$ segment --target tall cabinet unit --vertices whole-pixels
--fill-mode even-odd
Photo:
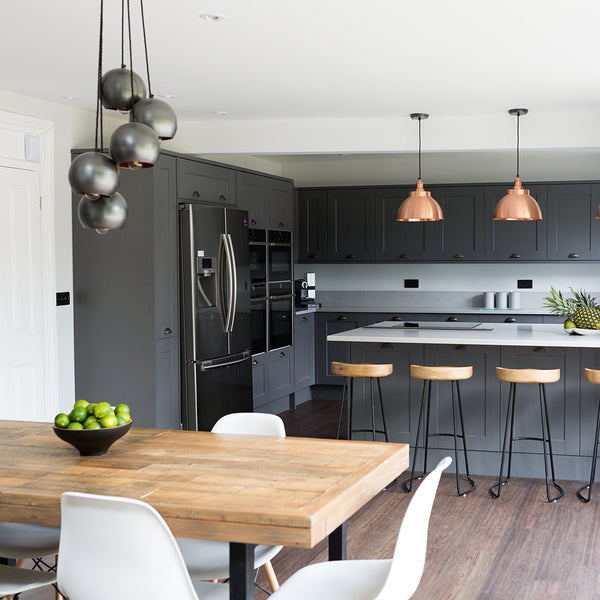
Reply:
[[[101,235],[82,228],[77,217],[78,196],[73,196],[73,248],[75,376],[76,397],[93,402],[109,401],[113,404],[124,402],[130,405],[136,426],[174,428],[180,428],[179,376],[178,265],[176,157],[163,152],[155,168],[136,171],[121,170],[119,190],[128,203],[129,215],[124,228]]]

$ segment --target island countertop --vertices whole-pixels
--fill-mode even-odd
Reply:
[[[379,327],[368,326],[333,334],[327,336],[327,342],[360,342],[418,344],[454,344],[510,346],[536,346],[582,348],[600,348],[600,331],[584,335],[570,334],[565,331],[562,325],[552,324],[479,323],[474,329],[439,330],[435,329],[422,329],[418,327],[402,329],[391,327],[398,326],[399,322],[385,321],[377,324]],[[432,326],[427,322],[420,322],[425,326]]]

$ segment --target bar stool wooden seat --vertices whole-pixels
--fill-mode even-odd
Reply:
[[[358,364],[335,362],[331,362],[331,369],[332,374],[344,377],[341,403],[338,424],[337,437],[339,440],[344,405],[344,401],[347,401],[348,410],[347,439],[352,439],[352,433],[357,433],[362,432],[371,433],[374,442],[377,433],[384,435],[386,442],[389,441],[382,398],[380,378],[390,375],[393,371],[393,364]],[[370,388],[371,429],[357,428],[352,428],[352,411],[353,383],[355,378],[369,378]],[[377,382],[382,423],[382,429],[376,429],[375,420],[375,405],[373,383],[375,379]]]
[[[576,494],[579,499],[586,503],[590,501],[592,488],[595,478],[596,465],[600,432],[600,403],[599,403],[597,415],[595,435],[591,466],[590,477],[589,483],[577,490]],[[585,380],[594,384],[600,384],[600,370],[585,368],[584,371]],[[582,494],[586,489],[588,490],[587,497]]]
[[[412,469],[410,478],[403,483],[404,490],[409,493],[412,489],[413,481],[421,479],[425,476],[427,469],[428,450],[429,446],[428,442],[430,437],[453,437],[454,443],[456,482],[458,496],[465,496],[476,488],[476,484],[470,475],[468,462],[468,458],[459,381],[471,378],[473,374],[473,366],[467,366],[458,367],[452,366],[432,366],[410,365],[410,374],[413,378],[423,380],[423,391],[419,414]],[[438,432],[432,433],[430,427],[431,390],[432,381],[449,381],[451,385],[451,393],[453,420],[453,433]],[[422,423],[425,417],[424,446],[424,456],[423,471],[421,475],[415,477],[415,473]],[[462,491],[460,485],[460,472],[458,458],[458,438],[462,441],[466,478],[470,485],[469,489]],[[457,416],[460,423],[460,434],[457,428]],[[425,414],[425,398],[427,394],[426,417]]]
[[[498,380],[510,383],[506,420],[498,482],[489,489],[490,494],[494,499],[499,498],[502,486],[510,480],[513,441],[525,440],[536,441],[541,441],[543,445],[545,478],[547,498],[549,502],[555,502],[565,494],[564,489],[556,482],[552,446],[545,388],[545,383],[553,383],[560,380],[560,369],[513,369],[496,367],[496,376]],[[514,430],[516,395],[516,387],[517,383],[538,383],[542,437],[514,437]],[[509,445],[508,454],[508,466],[506,479],[502,479],[507,445],[507,440]],[[551,497],[550,492],[550,483],[558,491],[558,495]],[[551,470],[551,483],[548,474],[548,456]]]

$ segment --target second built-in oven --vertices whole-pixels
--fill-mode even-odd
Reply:
[[[292,345],[293,343],[293,290],[291,282],[281,282],[279,283],[269,283],[268,312],[268,349],[272,350]]]
[[[291,281],[293,278],[293,258],[292,235],[291,231],[268,230],[268,281]]]

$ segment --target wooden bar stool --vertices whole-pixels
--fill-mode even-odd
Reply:
[[[591,466],[590,479],[588,484],[580,488],[576,493],[578,498],[586,503],[590,501],[592,486],[595,479],[596,463],[597,459],[600,430],[600,403],[599,403],[597,415],[595,436],[594,443]],[[586,381],[595,384],[600,384],[600,370],[585,368],[584,371]],[[588,490],[587,497],[584,496],[582,492],[587,489]]]
[[[456,482],[458,496],[465,496],[476,488],[476,484],[470,476],[461,399],[459,381],[471,378],[473,373],[472,366],[457,367],[447,366],[432,367],[417,365],[410,365],[410,374],[412,378],[424,380],[422,397],[419,414],[412,469],[410,478],[403,483],[403,487],[406,492],[411,492],[414,479],[422,479],[427,471],[428,443],[430,437],[453,437],[454,443]],[[453,419],[453,433],[430,432],[430,421],[431,389],[432,381],[450,381]],[[415,478],[415,473],[421,428],[424,415],[425,399],[427,393],[426,422],[424,436],[424,458],[423,473]],[[458,439],[462,440],[466,477],[471,487],[465,491],[461,491],[460,482],[458,456]],[[457,433],[457,412],[460,423],[460,433]]]
[[[338,424],[337,437],[339,440],[344,404],[345,399],[348,407],[348,414],[347,439],[351,439],[353,433],[361,432],[372,433],[373,442],[377,433],[384,435],[386,443],[388,440],[388,436],[381,390],[380,378],[390,375],[393,371],[393,364],[353,364],[337,362],[331,362],[331,369],[332,374],[344,377],[341,404]],[[360,429],[352,428],[352,410],[353,382],[356,377],[369,378],[370,384],[371,429]],[[376,429],[375,422],[375,408],[373,384],[375,378],[377,381],[379,396],[379,402],[381,413],[383,429]]]
[[[512,369],[496,367],[496,375],[498,380],[510,383],[506,420],[498,482],[489,489],[490,494],[494,499],[499,498],[502,486],[510,480],[513,441],[524,440],[541,441],[543,445],[546,488],[547,497],[549,502],[555,502],[564,495],[564,489],[556,482],[545,388],[545,384],[557,382],[560,378],[560,369]],[[516,395],[516,383],[537,383],[539,391],[541,425],[542,429],[542,437],[514,437],[514,430]],[[548,454],[551,468],[552,485],[559,493],[554,497],[550,497],[550,484],[548,474]],[[507,477],[503,481],[502,477],[508,438],[509,440]]]

